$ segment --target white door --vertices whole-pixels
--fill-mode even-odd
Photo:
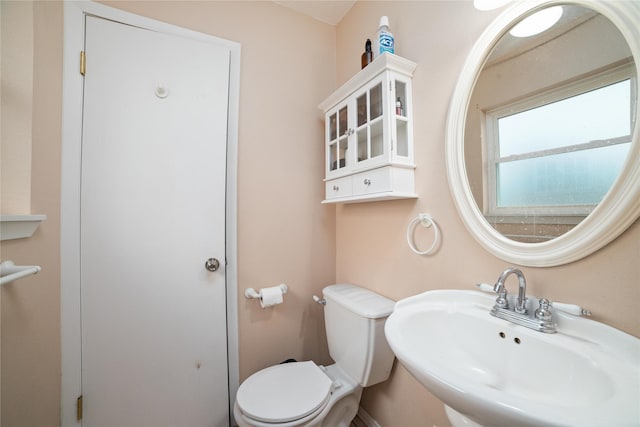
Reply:
[[[93,427],[229,426],[225,285],[225,158],[229,71],[229,49],[218,45],[155,32],[94,17],[86,17],[86,66],[84,93],[81,193],[81,276],[83,425]],[[215,273],[205,269],[205,261],[217,257],[221,266]]]

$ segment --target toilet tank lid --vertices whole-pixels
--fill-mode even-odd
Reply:
[[[356,285],[348,284],[336,284],[328,286],[323,289],[323,293],[324,297],[336,302],[357,315],[367,318],[381,318],[388,317],[393,311],[396,302],[367,289]]]

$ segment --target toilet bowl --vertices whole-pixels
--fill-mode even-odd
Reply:
[[[357,413],[363,388],[385,381],[389,377],[395,356],[387,344],[384,332],[384,323],[393,310],[395,302],[366,289],[354,285],[340,284],[326,287],[323,291],[327,340],[329,352],[336,364],[325,367],[311,361],[287,363],[269,367],[255,373],[245,380],[238,389],[233,411],[236,422],[241,427],[348,427]]]
[[[326,367],[317,365],[310,361],[277,365],[258,372],[249,377],[239,388],[234,407],[234,415],[239,427],[307,427],[318,426],[347,427],[356,415],[362,391],[362,387],[350,378],[335,365]]]

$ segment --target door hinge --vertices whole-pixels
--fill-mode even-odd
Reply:
[[[83,397],[82,395],[77,398],[77,421],[81,421],[83,417]]]
[[[84,76],[86,71],[86,56],[84,51],[81,51],[80,54],[80,74]]]

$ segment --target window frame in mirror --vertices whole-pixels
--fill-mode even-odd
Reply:
[[[637,105],[640,95],[640,84],[636,89],[636,108],[632,142],[627,158],[620,174],[601,202],[587,217],[568,232],[554,239],[537,243],[525,243],[512,240],[502,235],[491,226],[477,206],[469,185],[465,166],[464,151],[465,123],[470,99],[477,79],[487,58],[498,41],[520,20],[544,8],[556,5],[569,4],[583,6],[603,15],[613,23],[626,41],[633,56],[637,76],[640,63],[640,29],[636,26],[640,19],[640,5],[632,2],[596,2],[584,0],[563,1],[557,0],[531,0],[517,2],[509,7],[489,25],[471,49],[460,75],[452,96],[449,111],[445,146],[447,173],[451,192],[458,211],[465,225],[474,238],[488,251],[504,261],[532,267],[546,267],[567,264],[583,258],[602,248],[624,232],[640,215],[640,109]]]
[[[498,200],[499,177],[496,171],[497,165],[501,163],[499,129],[499,119],[541,108],[571,99],[594,93],[599,90],[624,82],[628,83],[627,101],[626,124],[633,132],[633,118],[631,114],[635,112],[635,108],[636,73],[634,64],[626,63],[609,68],[595,75],[579,79],[515,101],[500,105],[484,112],[484,118],[486,143],[484,148],[487,161],[486,183],[483,187],[484,197],[488,204],[483,209],[485,217],[510,217],[524,219],[530,215],[550,217],[560,215],[564,218],[571,217],[583,219],[596,207],[599,202],[576,204],[543,205],[529,204],[500,206]],[[585,140],[571,144],[562,144],[557,141],[560,146],[536,150],[540,153],[545,151],[559,153],[571,151],[575,152],[574,146],[592,142],[594,148],[623,144],[631,145],[632,133],[628,134],[594,138],[594,140]],[[511,159],[519,157],[527,159],[531,152],[521,152],[517,154],[509,153]],[[627,158],[628,153],[626,151],[621,161]],[[620,171],[616,168],[615,174],[616,178]],[[602,200],[603,193],[597,199]],[[611,187],[610,182],[607,187]]]

